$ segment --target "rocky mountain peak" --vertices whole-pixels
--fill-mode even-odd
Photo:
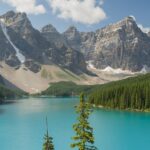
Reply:
[[[109,25],[104,28],[101,29],[96,32],[96,37],[95,52],[93,53],[93,57],[94,63],[97,68],[101,68],[103,69],[107,67],[107,66],[111,66],[113,68],[120,68],[134,71],[138,71],[142,69],[143,65],[145,65],[150,66],[149,59],[150,54],[150,50],[149,46],[150,44],[150,40],[145,33],[143,33],[139,27],[138,27],[134,18],[132,17],[127,17],[122,20],[116,23]]]
[[[134,18],[130,16],[126,17],[122,20],[120,21],[119,21],[116,23],[111,24],[101,29],[97,30],[98,34],[100,32],[105,33],[103,34],[110,32],[108,33],[113,32],[117,32],[121,30],[128,30],[130,32],[134,30],[139,30],[139,29]]]
[[[132,16],[128,16],[126,17],[122,20],[116,23],[115,24],[119,26],[124,26],[135,25],[136,23],[135,18],[132,17]]]
[[[60,34],[52,25],[48,25],[43,28],[41,32],[33,27],[28,17],[25,13],[16,13],[12,11],[10,11],[0,17],[0,61],[2,61],[6,62],[9,66],[13,67],[17,67],[22,65],[23,64],[30,70],[34,72],[39,72],[41,68],[40,66],[43,65],[49,65],[54,64],[62,67],[67,68],[72,71],[83,72],[87,71],[86,70],[86,64],[84,58],[84,57],[80,52],[70,48],[65,45],[67,45],[64,39],[63,35]],[[22,56],[24,56],[23,62],[19,60],[21,60]]]
[[[124,20],[131,22],[136,22],[135,18],[132,16],[128,16],[123,19]]]
[[[54,26],[50,24],[49,24],[45,26],[41,29],[42,34],[43,33],[58,33],[58,32]]]
[[[79,36],[80,33],[79,32],[76,27],[72,26],[71,26],[63,33],[67,38],[68,36],[68,39],[72,37],[73,38]]]
[[[36,61],[41,64],[52,64],[50,63],[59,64],[65,67],[68,63],[67,67],[74,70],[74,66],[83,70],[86,68],[84,57],[86,58],[86,61],[92,61],[95,68],[103,69],[109,66],[113,68],[120,68],[134,71],[138,71],[142,69],[143,65],[150,67],[150,63],[149,59],[150,55],[150,38],[144,33],[141,30],[137,25],[133,16],[129,16],[118,22],[107,26],[94,32],[79,32],[75,26],[71,26],[61,35],[51,24],[44,26],[40,32],[33,27],[30,21],[25,13],[17,13],[10,11],[0,17],[8,26],[8,34],[12,40],[7,44],[6,38],[0,29],[1,39],[0,43],[1,49],[5,49],[5,54],[0,54],[2,59],[6,54],[6,58],[11,58],[9,56],[15,56],[15,50],[13,55],[12,54],[12,46],[11,41],[17,47],[26,58]],[[82,56],[81,51],[84,56]],[[150,33],[147,34],[150,36]],[[77,59],[78,61],[76,65]]]
[[[75,26],[71,26],[65,31],[68,32],[78,32],[77,28]]]
[[[74,49],[79,50],[80,48],[79,49],[79,45],[81,42],[81,38],[80,33],[77,29],[76,27],[72,26],[70,26],[63,34],[64,37],[68,45]]]
[[[15,13],[14,11],[10,11],[1,16],[0,17],[5,23],[5,25],[12,29],[17,33],[19,33],[22,37],[27,34],[30,33],[30,32],[33,28],[31,23],[26,14],[27,13],[21,13],[19,12]]]
[[[4,14],[5,15],[0,16],[1,19],[4,19],[5,23],[9,26],[15,26],[17,24],[21,24],[19,23],[25,22],[29,24],[31,24],[26,14],[27,13],[19,13],[21,12],[15,13],[14,11],[10,11]]]
[[[63,36],[59,33],[53,25],[50,24],[45,26],[41,29],[41,33],[44,38],[46,38],[47,41],[54,43],[57,48],[60,48],[64,46],[65,44],[66,46],[66,43]]]
[[[14,17],[15,13],[15,12],[11,10],[12,11],[9,11],[0,17],[4,18],[8,18],[6,19]]]

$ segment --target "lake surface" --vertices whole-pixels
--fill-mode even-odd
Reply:
[[[72,141],[71,138],[74,134],[72,128],[72,124],[76,122],[76,115],[74,109],[74,107],[78,102],[77,98],[32,98],[28,99],[20,100],[18,102],[4,105],[0,105],[0,150],[42,150],[43,136],[46,131],[45,122],[46,115],[48,120],[49,131],[50,135],[54,138],[55,150],[71,150],[70,145]],[[150,150],[150,113],[141,113],[127,112],[108,110],[100,109],[96,109],[91,116],[90,120],[91,124],[94,128],[95,140],[95,145],[101,150]]]

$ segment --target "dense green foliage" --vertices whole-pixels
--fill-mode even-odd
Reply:
[[[80,102],[78,106],[76,107],[76,111],[79,115],[78,119],[78,123],[74,124],[73,127],[74,131],[76,132],[76,136],[73,137],[73,141],[74,139],[75,143],[71,144],[71,147],[74,148],[78,148],[78,150],[94,150],[98,149],[94,146],[93,147],[94,142],[93,129],[90,125],[88,121],[89,116],[92,111],[91,106],[90,104],[86,102],[83,94],[81,94],[80,98]]]
[[[47,90],[42,92],[41,95],[45,95],[58,96],[70,96],[75,95],[73,96],[80,95],[81,92],[84,92],[85,94],[89,93],[95,89],[98,85],[78,85],[72,82],[68,82],[62,81],[64,82],[52,83],[50,86]]]
[[[7,88],[2,85],[0,85],[0,101],[2,101],[6,99],[16,98],[23,97],[21,96],[26,95],[26,93],[18,90],[14,90],[10,89]]]
[[[136,77],[132,77],[124,80],[108,83],[101,86],[95,91],[91,94],[89,98],[90,102],[96,105],[101,105],[107,107],[123,109],[137,109],[141,110],[150,109],[150,74],[145,74],[147,75],[141,75]]]

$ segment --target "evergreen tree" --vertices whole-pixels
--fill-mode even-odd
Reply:
[[[47,117],[46,120],[47,131],[44,137],[44,139],[43,150],[54,150],[53,139],[53,138],[49,136],[48,129]]]
[[[137,109],[142,111],[145,110],[150,110],[150,73],[148,74],[142,75],[136,76],[138,77],[133,77],[119,81],[117,81],[101,85],[94,91],[90,94],[89,99],[90,103],[94,104],[98,106],[101,105],[105,107],[111,108],[128,109]]]
[[[148,93],[150,93],[148,88],[146,88],[146,92],[145,96],[146,94],[145,98],[146,96],[145,100],[146,98],[145,103],[145,109],[150,108],[150,94]]]
[[[88,121],[89,116],[92,111],[90,104],[86,103],[85,99],[84,98],[84,94],[81,94],[80,97],[80,102],[78,106],[76,106],[76,111],[79,115],[78,119],[78,123],[77,123],[73,125],[73,129],[75,130],[76,134],[77,135],[73,137],[73,141],[74,139],[75,143],[71,144],[72,149],[73,148],[77,147],[80,150],[96,150],[97,148],[93,145],[94,143],[93,129],[90,125]]]

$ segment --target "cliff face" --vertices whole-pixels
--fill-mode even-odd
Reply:
[[[150,66],[150,38],[138,28],[136,23],[133,18],[129,17],[128,17],[123,20],[115,24],[111,25],[108,26],[102,29],[97,31],[96,34],[97,40],[96,40],[94,53],[92,56],[93,62],[94,60],[94,65],[98,68],[104,68],[108,66],[110,66],[114,68],[118,68],[127,69],[134,71],[138,71],[142,69],[144,65]]]
[[[96,68],[98,68],[102,69],[107,67],[108,66],[115,68],[130,69],[128,70],[134,71],[138,71],[142,69],[144,65],[146,65],[150,68],[150,38],[144,33],[139,29],[135,21],[132,17],[126,17],[126,18],[114,24],[109,25],[105,27],[94,32],[85,33],[81,33],[74,28],[69,29],[63,34],[67,40],[68,44],[70,46],[75,48],[83,53],[87,61],[92,61]]]
[[[64,67],[68,68],[72,71],[81,72],[87,72],[85,60],[93,63],[96,68],[103,69],[109,66],[113,68],[121,68],[125,70],[137,71],[141,70],[145,66],[150,67],[150,34],[143,33],[137,25],[135,21],[132,17],[128,17],[116,23],[107,26],[94,32],[80,32],[73,26],[70,27],[62,34],[57,31],[56,28],[49,24],[43,27],[41,31],[36,30],[32,25],[30,21],[25,13],[17,13],[10,11],[0,17],[1,22],[0,31],[0,60],[5,62],[12,67],[16,67],[24,63],[28,68],[37,72],[40,70],[40,65],[45,64],[55,64]],[[31,66],[36,66],[37,70]]]
[[[66,42],[63,37],[63,35],[62,35],[57,31],[55,27],[50,24],[49,24],[45,26],[41,29],[41,32],[42,36],[46,38],[48,42],[49,41],[52,41],[50,42],[54,43],[57,48],[60,48],[65,45],[66,46],[67,46]]]
[[[76,28],[77,27],[72,26],[68,28],[63,34],[63,36],[67,44],[73,48],[79,51],[80,51],[81,40],[80,33]]]
[[[40,65],[46,64],[51,65],[49,64],[54,64],[58,65],[62,67],[66,67],[73,71],[82,72],[86,71],[86,66],[84,58],[82,53],[73,49],[69,48],[71,47],[66,46],[65,41],[62,35],[58,33],[56,29],[53,26],[49,25],[44,27],[41,32],[35,29],[32,25],[30,21],[25,13],[16,13],[12,11],[10,11],[5,14],[1,16],[0,17],[1,21],[0,32],[0,52],[1,50],[0,56],[0,60],[4,61],[9,65],[13,67],[20,66],[23,62],[29,69],[33,70],[35,69],[31,66],[35,66],[35,64],[39,66],[40,69]],[[73,67],[77,67],[78,68],[73,68]],[[36,68],[36,72],[38,71]],[[77,60],[79,61],[74,61]]]

